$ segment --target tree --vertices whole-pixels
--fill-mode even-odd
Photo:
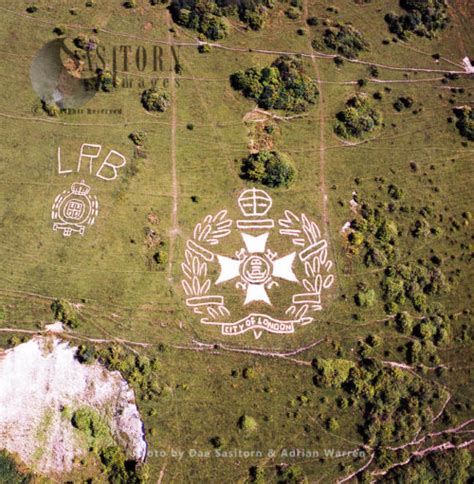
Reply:
[[[385,15],[385,19],[390,31],[395,34],[401,39],[406,40],[411,33],[429,38],[431,38],[438,32],[444,29],[449,22],[448,7],[445,0],[401,0],[400,5],[407,13],[400,15],[391,12]]]
[[[458,119],[456,126],[462,136],[466,138],[470,141],[474,141],[474,111],[471,107],[465,106],[459,109],[455,109],[454,111]]]
[[[403,334],[407,335],[411,335],[413,330],[413,319],[406,313],[398,313],[395,318],[397,329],[397,330]]]
[[[280,470],[279,475],[278,484],[300,484],[308,482],[301,468],[297,465],[291,465],[287,467]]]
[[[169,95],[165,92],[161,92],[156,89],[152,88],[143,91],[141,99],[143,106],[149,111],[154,111],[165,112],[171,104],[171,99]]]
[[[229,23],[226,17],[232,17],[236,16],[253,30],[260,30],[263,26],[267,17],[267,13],[274,5],[273,0],[251,0],[235,2],[231,1],[213,0],[171,0],[170,9],[173,19],[178,24],[198,32],[205,38],[212,40],[217,40],[225,38],[228,34],[229,30]]]
[[[97,90],[101,90],[104,92],[111,92],[114,88],[119,86],[120,82],[119,78],[107,70],[98,69],[97,74],[97,81],[96,86]]]
[[[380,112],[374,108],[368,98],[366,94],[359,94],[350,98],[346,103],[346,109],[337,113],[334,127],[334,131],[339,135],[345,138],[362,138],[373,131],[382,124],[382,116]]]
[[[233,88],[241,91],[244,96],[255,100],[259,106],[265,109],[279,109],[296,112],[306,111],[310,105],[316,102],[318,91],[316,83],[312,78],[305,74],[301,60],[294,56],[279,56],[270,66],[261,68],[251,67],[245,71],[238,71],[230,76],[230,81]]]
[[[337,52],[338,54],[348,58],[356,58],[360,52],[369,49],[369,44],[364,39],[361,33],[349,24],[337,23],[336,24],[328,27],[324,32],[323,37],[323,41],[326,47]]]
[[[245,431],[248,432],[252,432],[256,430],[257,428],[257,424],[256,420],[252,417],[247,415],[243,415],[239,418],[238,423],[238,425],[240,429]]]
[[[316,369],[316,373],[313,379],[315,385],[328,388],[330,387],[335,388],[341,387],[347,380],[351,370],[355,365],[352,361],[341,359],[329,359],[317,358],[312,362],[312,366]]]
[[[242,178],[252,181],[260,182],[264,185],[275,188],[282,187],[288,188],[293,182],[296,176],[296,169],[288,157],[280,152],[263,150],[259,152],[251,154],[243,160],[241,174]]]
[[[329,431],[333,432],[339,429],[339,423],[336,418],[332,417],[326,420],[326,427]]]
[[[142,146],[145,142],[147,137],[147,133],[143,131],[135,131],[130,134],[129,137],[135,145],[140,146]]]
[[[355,296],[355,301],[358,306],[363,307],[371,307],[375,304],[376,300],[376,294],[374,290],[372,289],[362,289],[358,291],[358,292]]]
[[[256,484],[264,484],[265,482],[265,470],[263,467],[259,466],[254,466],[249,469],[249,473],[251,481],[252,482]]]
[[[79,322],[77,313],[73,306],[67,300],[62,299],[56,300],[52,303],[51,308],[54,316],[57,321],[59,321],[73,329],[75,329],[79,326]]]

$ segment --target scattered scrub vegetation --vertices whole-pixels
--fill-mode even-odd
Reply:
[[[400,0],[400,5],[407,13],[402,15],[398,15],[392,12],[388,13],[385,17],[385,20],[389,26],[389,30],[403,40],[407,40],[410,34],[413,33],[417,36],[431,38],[438,32],[442,30],[447,26],[449,19],[446,0]]]
[[[277,151],[268,151],[264,150],[257,153],[253,153],[243,160],[241,175],[244,179],[261,183],[266,186],[275,188],[282,187],[288,188],[293,182],[296,176],[296,170],[293,164],[287,156]]]
[[[217,40],[225,38],[229,31],[229,25],[226,17],[237,17],[249,27],[254,30],[259,30],[263,27],[269,11],[274,5],[274,0],[250,0],[246,1],[226,0],[172,0],[170,8],[174,21],[178,24],[196,31],[211,40]]]
[[[71,303],[63,299],[59,299],[61,300],[56,300],[52,303],[51,307],[55,320],[59,321],[72,329],[75,329],[79,327],[79,320],[77,310],[73,307]]]
[[[474,110],[470,107],[466,106],[459,109],[455,109],[454,112],[458,120],[456,123],[456,127],[458,128],[459,132],[462,136],[466,138],[470,141],[474,141]]]
[[[371,359],[366,359],[357,364],[345,360],[341,366],[340,360],[325,360],[317,359],[313,364],[317,372],[314,381],[316,385],[325,388],[340,388],[350,397],[351,405],[358,407],[363,411],[364,423],[358,430],[363,437],[366,444],[373,446],[389,445],[396,441],[409,441],[414,435],[417,429],[431,422],[434,414],[431,405],[445,397],[435,384],[422,380],[411,374],[400,370],[384,366]],[[337,422],[332,422],[328,419],[326,426],[337,427]],[[335,381],[333,376],[337,377]]]
[[[29,474],[25,474],[20,471],[19,467],[12,456],[5,451],[1,450],[0,453],[0,482],[4,483],[15,484],[27,484],[32,482],[33,477]]]
[[[382,124],[382,116],[380,112],[373,107],[368,97],[364,94],[359,94],[350,98],[346,103],[346,109],[337,113],[334,128],[336,134],[344,138],[362,138],[373,131]]]
[[[133,143],[137,146],[143,146],[147,138],[147,133],[143,131],[135,131],[130,134],[129,137]]]
[[[357,58],[360,53],[369,49],[369,43],[363,38],[362,34],[351,25],[342,23],[336,23],[327,27],[323,34],[323,42],[325,47],[336,52],[340,55],[351,59],[353,58]],[[316,43],[312,46],[317,49],[318,44]]]
[[[168,93],[152,88],[143,91],[141,101],[145,109],[152,112],[165,112],[171,104],[171,99]]]
[[[262,68],[254,67],[250,68],[245,71],[239,71],[231,75],[231,83],[234,89],[241,91],[245,97],[255,99],[260,108],[269,109],[279,109],[296,112],[303,112],[316,102],[318,93],[316,82],[310,77],[304,73],[303,64],[301,60],[293,56],[281,56],[274,61],[271,66]]]

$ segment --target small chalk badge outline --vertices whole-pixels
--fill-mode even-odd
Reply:
[[[80,183],[76,182],[72,184],[70,190],[65,190],[56,197],[53,204],[51,215],[53,222],[53,231],[63,231],[63,236],[68,237],[74,233],[78,233],[83,237],[87,225],[93,225],[98,214],[99,205],[97,197],[89,195],[91,187],[86,184],[82,179]]]
[[[267,216],[274,202],[265,190],[253,188],[243,191],[238,198],[238,204],[244,218],[235,222],[242,237],[244,247],[231,257],[215,254],[211,249],[217,246],[232,232],[234,221],[228,217],[228,210],[222,210],[214,215],[208,215],[195,226],[192,238],[186,241],[185,260],[181,265],[184,276],[181,282],[186,296],[186,304],[196,314],[201,316],[200,323],[207,325],[220,326],[222,335],[237,335],[252,331],[257,340],[264,332],[280,334],[293,334],[296,326],[303,326],[313,322],[315,313],[322,309],[322,289],[329,289],[335,280],[331,270],[334,264],[328,258],[328,243],[321,235],[320,228],[303,213],[297,215],[289,210],[284,210],[284,216],[277,221]],[[214,282],[215,286],[234,280],[236,288],[245,292],[245,305],[254,301],[260,301],[272,306],[268,291],[283,281],[298,283],[304,290],[292,295],[291,303],[285,312],[285,319],[278,319],[266,313],[252,313],[234,322],[222,296],[211,292],[211,280],[208,274],[209,264],[217,261],[220,267],[219,278]],[[295,250],[282,257],[267,248],[267,241],[276,224],[281,236],[290,238]],[[303,264],[305,276],[300,282],[292,270],[295,261]],[[258,231],[259,235],[248,233]]]

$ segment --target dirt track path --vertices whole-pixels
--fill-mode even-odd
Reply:
[[[168,279],[171,283],[173,279],[172,271],[174,259],[174,253],[176,238],[179,232],[178,219],[178,190],[176,152],[176,130],[177,120],[176,105],[177,99],[175,81],[175,72],[172,66],[170,73],[171,119],[171,138],[170,142],[171,172],[172,205],[171,214],[171,226],[169,243],[168,262]],[[168,30],[168,42],[171,50],[173,44],[172,33]],[[167,12],[167,25],[169,30],[171,28],[171,15]]]
[[[326,159],[325,154],[326,150],[324,129],[325,125],[325,109],[324,92],[322,86],[318,64],[314,55],[311,55],[311,59],[316,79],[318,84],[319,96],[318,104],[319,116],[319,168],[320,188],[322,199],[322,207],[323,229],[325,237],[327,238],[329,229],[328,224],[328,207],[327,209],[328,200],[325,176],[325,165]],[[305,23],[309,16],[308,9],[308,0],[305,0],[303,6],[303,16]],[[312,50],[311,42],[308,36],[308,46],[311,52]]]

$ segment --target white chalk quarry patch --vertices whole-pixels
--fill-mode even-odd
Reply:
[[[37,472],[44,474],[55,474],[70,471],[73,466],[74,456],[85,454],[70,422],[61,415],[61,410],[66,406],[73,411],[79,407],[89,406],[101,415],[108,424],[117,443],[124,448],[128,458],[141,461],[146,457],[146,444],[142,422],[135,401],[134,393],[118,371],[110,372],[98,363],[83,365],[75,359],[76,348],[55,337],[42,338],[38,337],[0,354],[0,448],[19,455],[24,462]]]

